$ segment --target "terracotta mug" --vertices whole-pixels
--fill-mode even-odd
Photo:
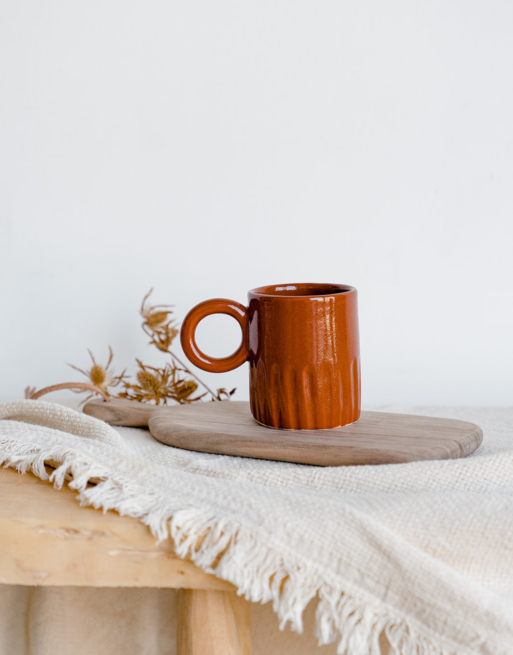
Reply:
[[[249,361],[250,369],[250,403],[253,416],[261,424],[272,428],[306,430],[333,428],[354,423],[360,417],[360,371],[357,293],[355,288],[346,285],[302,283],[259,287],[248,292],[248,308],[235,301],[224,299],[212,299],[200,303],[187,314],[181,329],[181,344],[188,359],[200,369],[211,372],[227,372]],[[230,315],[238,321],[242,330],[242,343],[236,352],[225,358],[213,358],[203,353],[196,344],[195,331],[199,322],[208,315],[217,313]]]

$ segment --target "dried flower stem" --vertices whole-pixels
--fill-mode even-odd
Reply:
[[[193,378],[197,381],[211,394],[214,399],[216,399],[216,394],[196,375],[191,371],[170,349],[168,352],[174,360],[178,362],[185,372],[189,373]]]
[[[86,383],[76,382],[72,382],[70,383],[63,383],[49,386],[31,394],[29,399],[35,400],[48,393],[59,390],[70,389],[88,390],[94,393],[101,395],[106,402],[109,402],[109,397],[100,389],[94,385]]]

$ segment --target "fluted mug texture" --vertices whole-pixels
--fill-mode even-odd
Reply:
[[[360,417],[360,369],[357,292],[354,287],[336,284],[301,283],[260,287],[248,292],[248,309],[236,302],[224,299],[204,301],[191,310],[184,321],[181,332],[182,347],[189,360],[201,369],[213,372],[226,372],[249,360],[250,372],[250,405],[253,416],[261,425],[281,429],[312,430],[338,427],[354,423]],[[242,329],[242,342],[237,351],[229,357],[218,359],[209,357],[200,351],[195,341],[195,329],[200,320],[211,313],[226,313],[237,319]]]

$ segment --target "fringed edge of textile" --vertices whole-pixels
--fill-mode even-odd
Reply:
[[[254,602],[272,602],[282,628],[289,622],[295,631],[302,633],[302,615],[306,606],[315,596],[319,597],[316,618],[316,635],[321,646],[338,640],[337,655],[380,655],[379,638],[384,631],[391,645],[390,655],[464,655],[468,652],[458,644],[442,645],[443,639],[407,617],[401,616],[393,609],[343,582],[337,583],[326,581],[314,567],[287,554],[286,558],[254,534],[218,516],[210,515],[200,508],[173,506],[169,499],[147,491],[127,479],[116,478],[100,464],[91,462],[74,449],[50,448],[44,451],[39,446],[16,443],[11,438],[0,441],[0,465],[14,468],[21,473],[30,471],[43,480],[50,480],[58,490],[70,476],[69,487],[79,492],[78,498],[81,504],[118,512],[141,520],[159,540],[173,537],[178,557],[188,557],[202,569],[232,583],[247,600]],[[57,468],[49,475],[46,469],[45,462]],[[96,481],[94,487],[87,484]]]

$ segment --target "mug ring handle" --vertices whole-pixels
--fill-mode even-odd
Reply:
[[[242,365],[249,358],[248,335],[248,316],[246,307],[235,301],[227,299],[217,298],[201,302],[189,311],[182,324],[180,338],[183,350],[188,359],[197,367],[207,372],[221,373],[230,371]],[[197,345],[195,337],[196,328],[200,321],[211,314],[226,314],[236,319],[242,329],[242,341],[240,346],[232,355],[222,358],[211,357],[202,352]]]

